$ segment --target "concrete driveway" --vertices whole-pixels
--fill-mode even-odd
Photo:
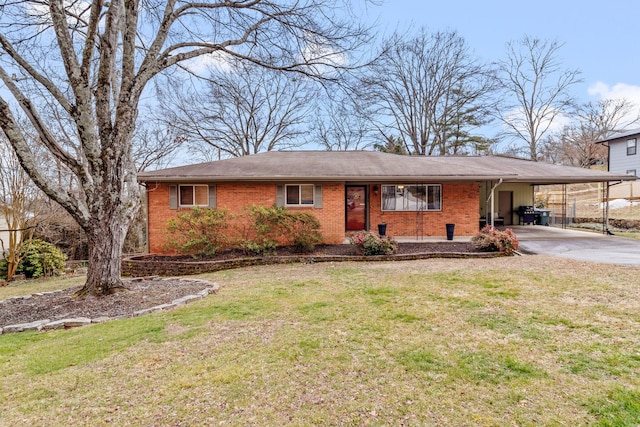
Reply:
[[[640,240],[615,236],[610,236],[592,232],[569,230],[546,226],[530,225],[526,226],[511,226],[520,243],[520,250],[525,253],[538,254],[547,254],[580,260],[614,264],[640,266]]]

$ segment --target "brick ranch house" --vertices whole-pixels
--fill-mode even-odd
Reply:
[[[478,232],[481,217],[498,220],[505,225],[518,224],[516,211],[519,205],[533,205],[533,185],[590,182],[611,182],[629,179],[628,175],[555,165],[503,157],[439,157],[407,156],[369,151],[281,151],[140,173],[138,179],[146,187],[148,220],[148,248],[151,253],[165,253],[167,222],[178,213],[196,206],[226,208],[231,213],[239,213],[246,205],[284,206],[289,209],[310,212],[320,220],[324,243],[331,244],[343,243],[349,231],[376,230],[379,223],[387,223],[387,234],[399,237],[446,236],[446,224],[454,223],[456,236],[471,236]]]

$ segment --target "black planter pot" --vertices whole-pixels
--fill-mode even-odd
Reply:
[[[446,224],[447,241],[448,240],[453,240],[455,224]]]

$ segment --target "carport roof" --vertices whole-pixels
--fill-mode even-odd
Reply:
[[[461,182],[488,181],[519,182],[537,184],[550,184],[619,181],[632,179],[629,175],[615,174],[602,171],[556,165],[498,156],[409,156],[370,151],[278,151],[191,165],[140,173],[138,179],[142,182],[249,182],[253,181],[286,182],[296,181],[351,182]]]

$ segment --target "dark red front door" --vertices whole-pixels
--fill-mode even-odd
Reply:
[[[346,231],[358,231],[367,229],[367,217],[368,213],[367,202],[367,190],[366,186],[361,186],[351,185],[346,187]]]

